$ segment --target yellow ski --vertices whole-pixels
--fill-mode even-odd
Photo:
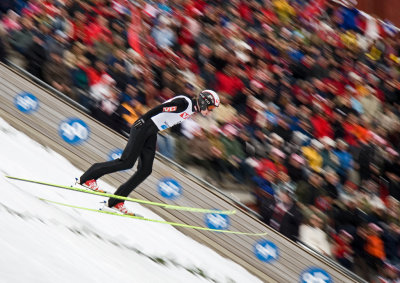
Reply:
[[[118,212],[112,212],[108,211],[89,208],[58,202],[40,198],[39,199],[49,203],[51,203],[72,208],[84,210],[101,213],[118,216],[136,219],[141,220],[158,223],[165,224],[169,224],[169,225],[192,229],[209,231],[225,233],[242,235],[255,236],[264,236],[268,233],[253,233],[236,231],[226,230],[215,229],[204,227],[188,225],[183,223],[171,222],[161,220],[151,219],[139,216],[135,216],[117,213]]]
[[[194,212],[203,213],[210,213],[231,215],[236,213],[236,210],[221,210],[200,208],[190,207],[185,206],[173,205],[145,200],[126,197],[116,195],[108,193],[98,192],[81,188],[74,187],[48,183],[34,180],[25,179],[17,177],[9,176],[4,177],[15,180],[33,183],[52,187],[65,189],[75,191],[106,197],[110,197],[123,200],[128,201],[149,205],[162,207],[166,209],[178,210]]]

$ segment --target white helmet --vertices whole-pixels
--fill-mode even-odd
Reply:
[[[218,95],[215,91],[211,90],[204,90],[200,92],[198,96],[198,102],[200,110],[211,110],[215,108],[215,107],[219,107],[220,103],[220,100]]]

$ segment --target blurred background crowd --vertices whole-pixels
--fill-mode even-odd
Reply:
[[[132,123],[148,109],[176,95],[196,96],[201,89],[214,89],[220,94],[222,104],[210,117],[197,117],[159,135],[158,148],[163,155],[187,166],[200,166],[209,182],[219,187],[233,185],[253,193],[255,201],[252,207],[261,215],[263,221],[286,236],[334,259],[370,282],[399,282],[400,250],[400,80],[400,41],[395,27],[358,11],[352,1],[304,0],[234,0],[230,1],[182,0],[127,1],[123,0],[0,0],[0,60],[16,62],[32,74],[86,107],[95,118],[123,134],[127,133]]]

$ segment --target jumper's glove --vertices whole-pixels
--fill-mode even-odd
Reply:
[[[141,128],[144,124],[145,123],[144,119],[140,118],[141,119],[136,120],[134,124],[133,125],[134,128],[137,129]]]

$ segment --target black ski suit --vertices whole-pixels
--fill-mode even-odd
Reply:
[[[194,106],[197,102],[185,96],[178,96],[157,106],[150,110],[135,122],[131,128],[129,139],[127,144],[120,158],[115,160],[93,164],[80,178],[80,185],[91,179],[96,180],[106,174],[128,169],[133,167],[139,157],[139,162],[137,170],[134,175],[130,178],[117,189],[115,194],[121,196],[127,196],[142,182],[151,174],[156,150],[157,134],[159,131],[164,130],[174,125],[182,122],[190,116],[195,113]],[[122,201],[121,200],[110,198],[108,202],[109,208]]]

